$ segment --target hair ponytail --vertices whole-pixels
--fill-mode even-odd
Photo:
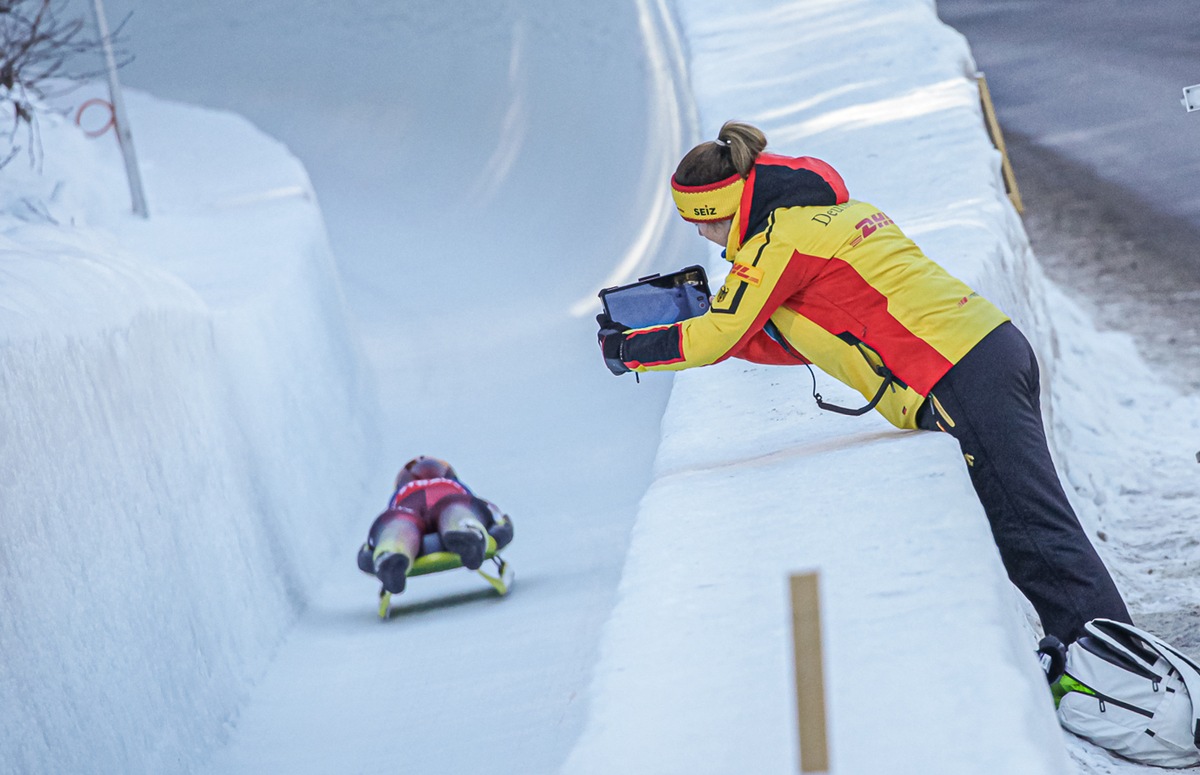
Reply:
[[[765,149],[767,141],[763,132],[753,125],[730,120],[722,126],[716,141],[710,141],[699,144],[686,154],[677,167],[674,178],[679,184],[687,186],[702,186],[723,180],[737,174],[744,179],[748,176],[757,158]]]
[[[719,144],[728,148],[730,157],[734,170],[744,178],[748,176],[758,155],[765,149],[767,143],[764,133],[756,127],[752,125],[735,121],[727,121],[722,127],[718,135]]]

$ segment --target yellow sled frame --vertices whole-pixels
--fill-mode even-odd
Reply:
[[[408,574],[409,578],[463,567],[458,554],[446,551],[438,551],[418,556]],[[492,560],[497,566],[496,574],[492,575],[481,569],[475,571],[494,588],[500,596],[506,595],[512,579],[512,574],[504,560],[498,556],[496,541],[489,533],[487,537],[487,548],[485,552],[485,560]],[[389,618],[391,593],[381,588],[378,613],[380,618]]]

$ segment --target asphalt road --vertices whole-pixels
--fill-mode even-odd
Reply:
[[[1192,0],[1163,0],[1135,5],[1117,0],[1042,2],[1031,0],[938,0],[939,17],[968,37],[979,69],[986,75],[1025,207],[1023,218],[1034,249],[1050,277],[1087,308],[1100,327],[1134,335],[1145,359],[1185,393],[1200,391],[1200,191],[1194,182],[1200,174],[1200,112],[1187,113],[1180,102],[1183,87],[1200,82],[1200,7]]]

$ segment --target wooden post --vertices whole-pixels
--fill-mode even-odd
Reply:
[[[804,773],[827,773],[829,769],[829,753],[826,720],[824,669],[820,615],[818,576],[815,572],[790,575],[797,707],[800,753],[800,770]]]
[[[1002,162],[1002,172],[1008,196],[1018,213],[1023,213],[1023,204],[1021,200],[1014,173],[1008,156],[1000,127],[996,115],[984,74],[978,72],[976,76],[987,130],[994,145],[1001,154]]]

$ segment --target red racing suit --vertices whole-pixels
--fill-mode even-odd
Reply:
[[[467,488],[457,481],[446,478],[436,478],[412,481],[406,484],[394,493],[388,505],[388,511],[397,510],[405,512],[404,516],[418,526],[423,534],[436,532],[438,528],[436,517],[442,508],[438,504],[447,499],[454,501],[469,502],[475,499]]]
[[[422,552],[423,536],[434,534],[445,536],[447,531],[462,530],[463,520],[476,521],[495,539],[497,548],[503,548],[511,541],[513,532],[511,519],[492,503],[476,496],[463,484],[449,477],[413,480],[399,488],[391,497],[387,509],[376,518],[370,528],[367,541],[360,550],[359,567],[370,574],[374,572],[372,557],[376,548],[385,538],[403,548],[403,552],[413,561]],[[395,545],[388,551],[397,551]]]
[[[935,383],[976,344],[1008,317],[925,255],[883,212],[867,203],[849,199],[844,183],[833,169],[820,160],[762,154],[748,176],[724,256],[733,264],[708,313],[666,326],[629,330],[622,346],[621,359],[633,371],[678,370],[715,363],[730,357],[771,364],[813,364],[869,399],[876,396],[889,373],[892,379],[875,408],[897,428],[916,429],[916,412]]]

